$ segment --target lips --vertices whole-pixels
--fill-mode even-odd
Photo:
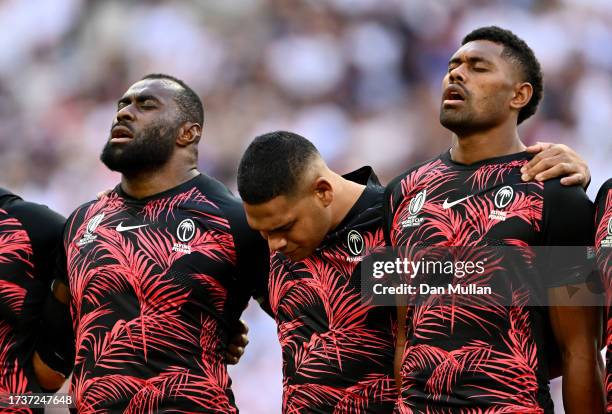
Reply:
[[[450,84],[445,90],[443,94],[443,103],[456,103],[465,101],[467,94],[464,89],[460,86],[456,84]]]
[[[113,127],[111,131],[111,140],[126,140],[131,139],[133,138],[133,134],[129,128],[125,126],[121,125],[120,125]]]

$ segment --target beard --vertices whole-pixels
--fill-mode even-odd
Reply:
[[[158,169],[167,163],[174,152],[175,146],[175,139],[178,128],[178,122],[174,125],[170,125],[166,122],[152,125],[135,135],[130,142],[122,144],[113,144],[110,139],[103,148],[100,159],[110,170],[119,172],[124,175],[131,176]]]
[[[462,108],[444,108],[443,103],[440,108],[439,120],[441,125],[452,132],[458,134],[475,127],[477,123],[475,120],[475,114],[472,108],[468,106],[467,101]]]

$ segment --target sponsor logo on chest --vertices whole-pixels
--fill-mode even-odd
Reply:
[[[181,252],[187,254],[191,254],[192,250],[189,242],[196,236],[196,224],[193,219],[188,218],[179,222],[175,230],[177,242],[173,244],[172,251],[177,252]],[[76,243],[77,247],[82,247],[95,241],[99,237],[95,233],[105,217],[105,213],[100,213],[89,220],[87,224],[85,232],[81,238]],[[149,227],[152,224],[125,225],[122,220],[114,229],[119,233],[127,235],[132,233],[141,228]]]

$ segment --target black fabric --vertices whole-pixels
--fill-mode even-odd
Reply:
[[[43,310],[43,320],[40,327],[36,350],[43,361],[51,368],[61,373],[67,378],[73,369],[75,353],[74,344],[74,337],[69,307],[61,302],[52,294],[46,298]]]
[[[314,253],[300,261],[292,261],[279,252],[272,253],[268,301],[277,324],[283,359],[283,412],[316,414],[339,413],[390,413],[397,397],[393,375],[395,308],[370,306],[361,299],[361,262],[364,257],[384,246],[382,223],[382,201],[383,189],[370,167],[364,167],[342,177],[366,186],[360,196],[336,228],[329,232]]]
[[[582,188],[577,186],[570,187],[562,186],[559,179],[545,181],[544,188],[544,206],[540,246],[552,246],[551,252],[541,258],[541,272],[546,278],[546,286],[551,288],[586,282],[593,269],[592,260],[589,256],[589,250],[593,243],[594,231],[594,206]],[[554,246],[577,246],[581,249],[564,249],[554,250]]]
[[[604,340],[603,344],[606,348],[606,372],[605,381],[607,396],[607,413],[612,412],[612,230],[612,179],[608,179],[599,190],[595,201],[596,209],[596,221],[595,246],[597,253],[597,261],[600,279],[603,286],[603,290],[605,297],[605,313],[603,330],[604,334]]]
[[[241,203],[221,182],[202,174],[176,187],[144,199],[131,198],[119,186],[107,196],[83,205],[72,214],[65,226],[63,263],[72,295],[71,311],[75,321],[77,354],[71,389],[76,397],[77,410],[94,409],[115,412],[131,407],[138,412],[155,403],[156,410],[216,413],[237,413],[225,362],[225,351],[236,322],[260,283],[267,278],[267,255],[258,256],[268,250],[260,236],[247,227]],[[105,394],[99,389],[112,390]]]
[[[61,237],[62,228],[65,221],[63,217],[44,206],[26,201],[4,189],[0,189],[0,238],[2,242],[0,249],[0,336],[1,358],[0,365],[6,374],[1,376],[2,388],[13,393],[42,391],[36,380],[32,364],[32,357],[37,344],[41,344],[40,326],[45,316],[44,303],[51,294],[55,257]],[[71,333],[64,335],[58,335],[56,341],[66,349],[74,346]]]
[[[572,263],[549,263],[545,274],[538,264],[530,265],[527,260],[521,268],[527,269],[519,281],[510,269],[506,269],[508,287],[512,306],[499,306],[488,297],[487,303],[477,307],[448,305],[431,296],[420,306],[409,307],[406,323],[408,328],[407,346],[404,355],[401,396],[396,410],[430,411],[440,413],[454,413],[461,409],[495,410],[503,408],[517,411],[541,410],[552,414],[553,408],[548,388],[548,368],[547,353],[555,348],[546,332],[550,329],[546,309],[527,306],[526,294],[545,294],[548,288],[584,280],[589,273],[576,271]],[[467,252],[478,252],[478,246],[590,245],[589,239],[592,235],[592,206],[581,188],[563,188],[557,179],[547,183],[522,182],[520,169],[533,157],[525,152],[485,160],[469,165],[454,162],[448,151],[438,157],[413,167],[392,181],[386,191],[388,240],[402,251],[409,251],[410,246],[468,246]],[[450,373],[450,361],[466,361]],[[473,367],[482,366],[482,371]]]

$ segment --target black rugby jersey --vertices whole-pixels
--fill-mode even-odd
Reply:
[[[364,167],[343,177],[367,187],[338,227],[328,234],[314,254],[294,263],[279,252],[272,253],[268,293],[269,304],[277,324],[283,359],[283,412],[288,414],[301,413],[391,413],[397,396],[393,375],[395,309],[391,307],[375,307],[361,302],[361,259],[370,252],[384,245],[381,210],[383,190],[371,168]]]
[[[401,369],[402,385],[396,413],[553,413],[553,406],[548,387],[548,368],[545,349],[554,346],[547,335],[549,328],[547,308],[529,306],[531,293],[587,280],[589,272],[588,266],[579,272],[555,263],[542,263],[526,254],[523,265],[527,276],[518,282],[502,279],[504,303],[497,303],[493,295],[481,300],[475,295],[467,295],[467,301],[457,306],[434,295],[424,296],[418,306],[409,306],[406,319],[407,335]],[[593,207],[583,190],[577,187],[564,188],[558,180],[522,183],[520,169],[532,157],[525,152],[486,160],[467,166],[451,161],[450,151],[408,170],[389,184],[386,194],[386,215],[391,244],[407,251],[414,246],[462,246],[471,248],[460,250],[464,260],[483,260],[481,246],[584,246],[585,255],[593,234]],[[490,256],[491,265],[482,275],[483,280],[504,269],[504,263]],[[507,275],[512,276],[511,268],[506,268]]]
[[[601,187],[596,198],[596,223],[595,246],[597,253],[597,258],[603,285],[605,293],[606,307],[605,343],[606,347],[606,374],[605,381],[607,397],[607,413],[612,412],[612,317],[611,313],[612,303],[612,197],[612,178]]]
[[[22,394],[42,392],[35,378],[32,363],[37,338],[36,333],[40,326],[45,298],[49,295],[54,272],[55,258],[61,239],[61,234],[65,219],[45,206],[23,201],[20,197],[0,188],[0,394]],[[19,412],[31,412],[32,410],[23,407],[15,410]],[[8,412],[9,408],[2,408],[3,412]]]
[[[236,413],[236,409],[225,362],[225,351],[231,330],[262,278],[267,276],[269,255],[265,241],[248,227],[241,203],[218,181],[202,174],[176,187],[144,199],[134,199],[125,194],[119,185],[107,196],[79,207],[69,218],[64,233],[67,273],[72,299],[71,307],[76,339],[76,359],[71,388],[79,413],[142,413],[175,412]]]

